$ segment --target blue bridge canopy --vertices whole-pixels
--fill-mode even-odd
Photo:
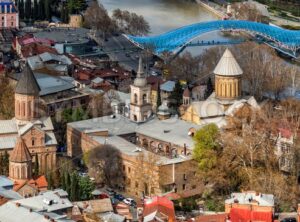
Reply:
[[[269,42],[271,46],[280,50],[285,51],[291,51],[295,56],[300,47],[300,31],[288,30],[279,27],[271,26],[266,24],[249,21],[239,20],[219,20],[217,21],[203,22],[182,27],[157,36],[143,37],[137,36],[125,35],[125,37],[138,46],[142,48],[149,47],[153,47],[156,54],[160,54],[165,51],[176,53],[179,51],[194,39],[198,37],[203,34],[214,31],[222,30],[227,31],[234,30],[238,30],[250,33],[251,34],[262,37],[264,40]]]

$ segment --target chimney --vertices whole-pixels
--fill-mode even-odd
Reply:
[[[16,201],[16,206],[19,207],[21,206],[21,204],[17,202]]]

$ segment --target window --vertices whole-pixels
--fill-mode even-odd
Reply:
[[[14,26],[14,24],[15,23],[11,22],[11,26]]]
[[[137,104],[138,102],[138,97],[136,93],[134,95],[134,103]]]
[[[136,180],[135,184],[135,188],[138,188],[139,186],[138,182]]]
[[[35,140],[36,139],[32,138],[32,146],[36,145],[35,144]]]
[[[130,173],[131,172],[131,168],[129,166],[128,168],[128,172]]]
[[[196,189],[196,185],[192,185],[192,189]]]
[[[182,186],[182,190],[185,190],[186,188],[186,184],[183,184]]]
[[[147,102],[147,95],[145,93],[143,96],[143,104],[146,104]]]
[[[183,179],[186,180],[187,180],[187,178],[186,174],[183,174]]]
[[[123,165],[123,171],[125,171],[126,167],[125,169],[125,165]]]

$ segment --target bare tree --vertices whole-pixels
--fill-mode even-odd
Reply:
[[[111,107],[109,98],[106,97],[104,93],[103,95],[102,93],[100,94],[94,94],[90,96],[90,99],[87,110],[90,116],[94,118],[96,117],[100,117],[109,115],[112,113],[112,109]]]
[[[106,10],[103,6],[102,4],[98,3],[98,1],[93,1],[90,6],[89,6],[85,12],[84,17],[85,22],[87,26],[97,31],[102,32],[104,39],[107,34],[111,34],[114,29],[115,29],[115,25],[114,23],[109,16]]]
[[[236,3],[232,5],[232,9],[233,9],[235,13],[234,13],[236,18],[242,20],[247,20],[259,22],[267,22],[267,18],[264,16],[262,14],[259,10],[254,3],[247,2],[244,2],[240,3]]]
[[[12,86],[9,82],[9,80],[5,77],[0,77],[0,119],[9,119],[13,117],[14,115],[14,90]]]
[[[110,145],[103,145],[96,147],[84,154],[84,158],[85,162],[88,167],[90,175],[95,178],[97,183],[102,184],[106,184],[113,187],[120,186],[123,182],[123,176],[124,178],[122,167],[123,165],[120,151],[114,147]]]

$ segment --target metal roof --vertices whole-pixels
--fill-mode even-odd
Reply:
[[[0,176],[0,188],[9,187],[13,187],[14,183],[14,181],[5,176],[1,175]]]
[[[160,85],[160,89],[164,91],[171,92],[174,90],[175,85],[175,81],[168,81]]]
[[[17,133],[18,131],[16,123],[14,119],[10,119],[12,120],[0,120],[0,134],[4,134]]]
[[[243,73],[243,72],[233,55],[229,49],[227,48],[218,63],[214,70],[214,74],[226,76],[233,76],[242,75]]]

